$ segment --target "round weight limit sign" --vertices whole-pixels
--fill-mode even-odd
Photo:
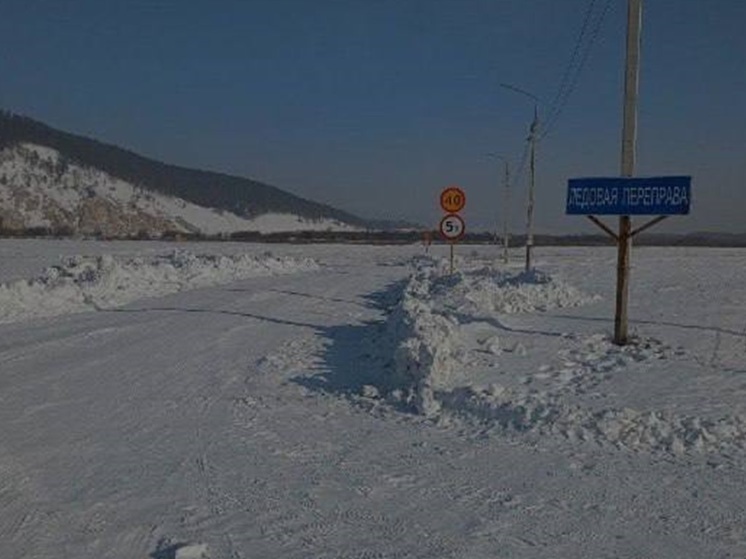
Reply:
[[[449,241],[453,242],[461,238],[465,233],[465,224],[462,218],[456,214],[448,214],[442,218],[439,228],[442,236]]]
[[[458,212],[464,208],[466,200],[463,190],[455,186],[451,186],[446,188],[441,192],[440,201],[441,208],[448,214],[453,214]]]

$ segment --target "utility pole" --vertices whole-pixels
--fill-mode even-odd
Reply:
[[[535,195],[535,169],[536,147],[539,129],[538,110],[536,103],[534,106],[534,118],[530,127],[530,134],[528,139],[530,143],[530,164],[529,183],[527,213],[527,233],[526,246],[525,269],[526,273],[531,270],[531,258],[534,241],[533,232],[533,219]]]
[[[633,177],[635,170],[637,115],[637,102],[639,86],[640,46],[642,15],[642,0],[628,0],[628,9],[623,120],[621,159],[621,177]],[[628,321],[627,316],[629,293],[630,260],[632,227],[630,215],[621,215],[619,221],[617,267],[617,283],[616,306],[614,329],[614,343],[618,345],[626,345],[628,338]]]
[[[506,265],[509,261],[509,227],[510,205],[510,176],[509,163],[507,159],[504,159],[504,185],[503,218],[503,260]]]
[[[530,167],[527,218],[526,251],[525,268],[527,272],[531,269],[532,250],[534,241],[533,232],[533,219],[535,196],[535,175],[536,147],[539,137],[539,127],[538,108],[539,98],[526,90],[519,88],[509,84],[501,83],[500,86],[521,94],[533,100],[534,104],[534,113],[533,120],[530,126],[530,134],[528,140],[530,143]]]
[[[584,215],[616,241],[617,245],[617,276],[616,309],[614,324],[614,344],[623,346],[628,343],[628,308],[632,239],[638,234],[657,224],[672,215],[685,215],[689,213],[691,194],[691,176],[663,176],[643,178],[634,177],[636,153],[637,105],[639,85],[640,51],[642,19],[642,0],[628,0],[622,137],[621,150],[621,177],[572,179],[568,180],[567,215]],[[635,188],[650,191],[661,188],[680,192],[681,196],[670,199],[657,199],[652,203],[639,204],[640,196],[635,197],[630,194]],[[615,232],[594,214],[619,215],[619,232]],[[633,229],[630,215],[658,215],[646,223]]]

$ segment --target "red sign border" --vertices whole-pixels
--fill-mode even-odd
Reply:
[[[455,242],[459,240],[464,236],[466,232],[466,228],[464,220],[459,214],[455,213],[449,213],[443,216],[439,224],[439,231],[442,237],[446,240],[450,242]],[[462,229],[460,234],[456,237],[447,237],[443,231],[443,224],[445,220],[452,217],[456,217],[462,224]]]

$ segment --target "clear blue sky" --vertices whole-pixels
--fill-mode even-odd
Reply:
[[[619,175],[626,0],[89,0],[5,0],[0,21],[0,107],[170,163],[230,173],[261,180],[294,193],[368,217],[402,218],[435,225],[440,215],[436,196],[445,185],[458,184],[467,192],[466,222],[469,230],[493,229],[501,211],[501,163],[486,153],[502,153],[518,164],[534,108],[530,99],[499,86],[511,83],[541,98],[540,116],[545,122],[570,63],[586,13],[591,13],[590,30],[606,7],[607,12],[581,74],[558,119],[538,148],[536,229],[540,232],[595,232],[583,218],[563,216],[567,178]],[[675,218],[658,230],[695,230],[746,231],[746,2],[739,0],[647,0],[644,4],[637,174],[692,174],[694,190],[692,216]],[[526,174],[513,190],[513,230],[525,227]]]

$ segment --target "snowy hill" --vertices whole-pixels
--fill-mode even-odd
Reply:
[[[227,211],[199,206],[180,198],[161,194],[112,176],[100,170],[71,163],[54,149],[31,144],[22,144],[0,150],[0,217],[3,227],[9,229],[48,228],[52,230],[81,234],[97,234],[109,237],[126,237],[145,233],[149,236],[159,236],[166,232],[213,234],[252,230],[266,232],[302,230],[353,229],[353,227],[336,220],[324,219],[312,220],[289,214],[266,214],[252,218],[246,218]]]
[[[380,229],[397,225],[379,221],[371,222],[329,206],[301,198],[275,187],[245,178],[168,165],[117,147],[57,130],[31,119],[0,111],[0,225],[7,229],[46,227],[60,231],[85,234],[100,233],[107,236],[160,235],[166,231],[210,234],[250,231],[259,232]]]

